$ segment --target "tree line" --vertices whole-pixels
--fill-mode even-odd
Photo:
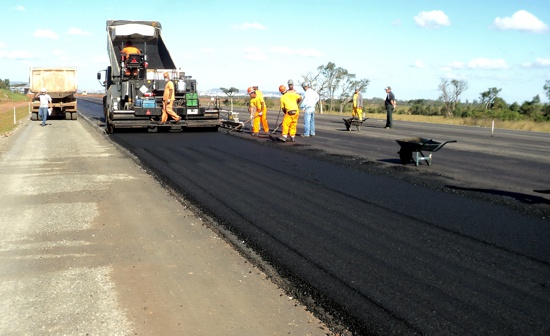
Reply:
[[[0,79],[0,89],[9,89],[10,87],[10,80],[8,79]]]
[[[468,88],[468,81],[442,78],[438,88],[440,94],[438,100],[418,99],[404,101],[398,99],[398,107],[395,112],[416,115],[435,115],[449,117],[460,117],[489,118],[514,121],[524,120],[543,121],[550,121],[550,104],[542,104],[539,94],[520,105],[516,102],[509,104],[499,96],[502,89],[493,87],[479,94],[479,98],[471,102],[462,102],[461,97]],[[371,80],[364,78],[359,78],[354,74],[332,62],[326,64],[318,66],[316,70],[302,75],[302,82],[308,82],[313,89],[318,92],[321,97],[319,105],[320,113],[327,111],[332,111],[341,113],[351,111],[351,106],[350,102],[356,88],[363,93],[365,93]],[[366,101],[364,111],[368,113],[385,113],[384,100],[375,98]],[[221,88],[233,103],[233,97],[239,90],[232,87],[228,89]],[[550,101],[550,80],[546,80],[543,88],[546,96]],[[278,106],[276,100],[271,101],[266,98],[266,103],[269,108]]]

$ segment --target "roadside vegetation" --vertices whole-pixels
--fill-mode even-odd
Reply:
[[[467,89],[468,85],[465,81],[442,79],[439,88],[441,95],[437,100],[420,99],[404,101],[398,100],[394,116],[394,120],[485,127],[492,127],[493,120],[496,128],[544,132],[550,132],[550,104],[544,104],[538,95],[527,101],[521,103],[514,102],[510,104],[498,96],[501,90],[494,87],[480,93],[479,100],[460,102],[460,95]],[[322,95],[322,100],[319,105],[318,111],[323,114],[349,116],[352,108],[350,101],[355,87],[359,87],[365,93],[369,83],[369,79],[356,79],[354,75],[343,69],[336,67],[334,63],[329,63],[325,66],[319,66],[317,74],[305,74],[301,82],[306,81],[310,82],[313,88]],[[15,126],[13,122],[13,110],[16,106],[16,118],[18,123],[28,116],[28,105],[23,103],[30,100],[26,95],[9,91],[9,80],[0,80],[0,135],[11,132]],[[365,117],[385,119],[384,99],[379,98],[365,99],[364,110]],[[228,89],[222,88],[227,96],[221,99],[221,103],[227,107],[246,107],[248,102],[248,96],[236,96],[238,89],[232,87]],[[279,110],[279,98],[265,97],[266,103],[269,110]],[[550,99],[550,79],[543,86],[547,98]],[[210,105],[210,98],[203,99],[203,105]],[[330,83],[339,89],[324,89]]]
[[[491,127],[494,120],[496,128],[501,128],[545,132],[550,132],[550,104],[541,102],[539,95],[521,103],[515,102],[510,103],[499,97],[501,89],[493,87],[479,93],[479,99],[464,102],[460,99],[464,92],[468,90],[468,82],[463,80],[449,79],[442,78],[437,88],[440,93],[438,100],[418,99],[405,101],[397,99],[397,107],[393,115],[395,120],[487,127]],[[351,103],[352,96],[356,87],[364,94],[367,90],[370,80],[357,78],[355,74],[330,62],[325,65],[318,66],[315,72],[310,72],[302,76],[302,80],[297,83],[308,82],[312,88],[320,94],[321,100],[318,109],[319,113],[350,116],[352,108]],[[364,115],[369,118],[386,118],[384,99],[377,98],[373,99],[364,99]],[[245,107],[249,98],[235,95],[238,90],[234,88],[222,89],[229,97],[221,101],[228,106],[229,102],[236,107]],[[278,109],[279,98],[266,98],[266,103],[269,109]],[[550,101],[550,79],[541,84],[546,96]]]
[[[9,82],[7,82],[0,80],[0,136],[8,134],[24,119],[29,117],[29,110],[28,103],[30,100],[26,95],[19,93],[15,93],[9,90]],[[16,122],[14,125],[14,107],[15,109],[15,114]]]

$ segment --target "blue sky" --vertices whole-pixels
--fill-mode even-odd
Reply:
[[[537,94],[547,103],[543,88],[546,80],[550,80],[550,2],[543,0],[514,1],[510,0],[445,1],[416,0],[372,1],[368,0],[240,1],[218,0],[144,1],[140,0],[124,1],[64,1],[0,0],[3,13],[3,32],[0,36],[0,78],[12,81],[27,81],[29,67],[78,67],[78,86],[82,90],[101,90],[95,74],[108,65],[106,46],[106,19],[159,21],[163,27],[162,34],[176,65],[197,80],[201,90],[232,86],[244,90],[254,84],[264,91],[275,91],[290,78],[299,83],[302,76],[330,62],[370,81],[364,97],[385,97],[384,86],[391,85],[398,99],[438,99],[438,86],[442,78],[466,80],[470,88],[461,97],[463,101],[479,99],[480,93],[492,87],[503,89],[499,95],[509,103],[529,101]]]

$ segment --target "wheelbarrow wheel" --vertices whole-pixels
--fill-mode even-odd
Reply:
[[[412,160],[412,152],[408,151],[400,150],[402,151],[398,152],[400,157],[401,163],[402,164],[407,164],[411,162]]]

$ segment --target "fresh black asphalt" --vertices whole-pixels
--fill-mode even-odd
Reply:
[[[243,251],[249,248],[261,256],[264,262],[277,269],[279,276],[289,282],[287,290],[303,300],[308,306],[357,334],[453,334],[544,335],[550,332],[550,222],[548,217],[530,215],[525,206],[515,207],[498,201],[499,195],[488,197],[470,197],[471,186],[450,188],[433,177],[436,187],[427,185],[431,177],[405,178],[396,177],[403,168],[394,162],[389,162],[390,168],[377,169],[379,165],[317,149],[308,150],[308,141],[322,143],[331,137],[344,137],[346,132],[283,144],[241,133],[229,134],[222,130],[216,132],[187,131],[182,133],[121,132],[110,136],[112,140],[131,152],[144,166],[214,220],[216,224],[234,234]],[[542,193],[535,209],[546,211],[549,203]]]

